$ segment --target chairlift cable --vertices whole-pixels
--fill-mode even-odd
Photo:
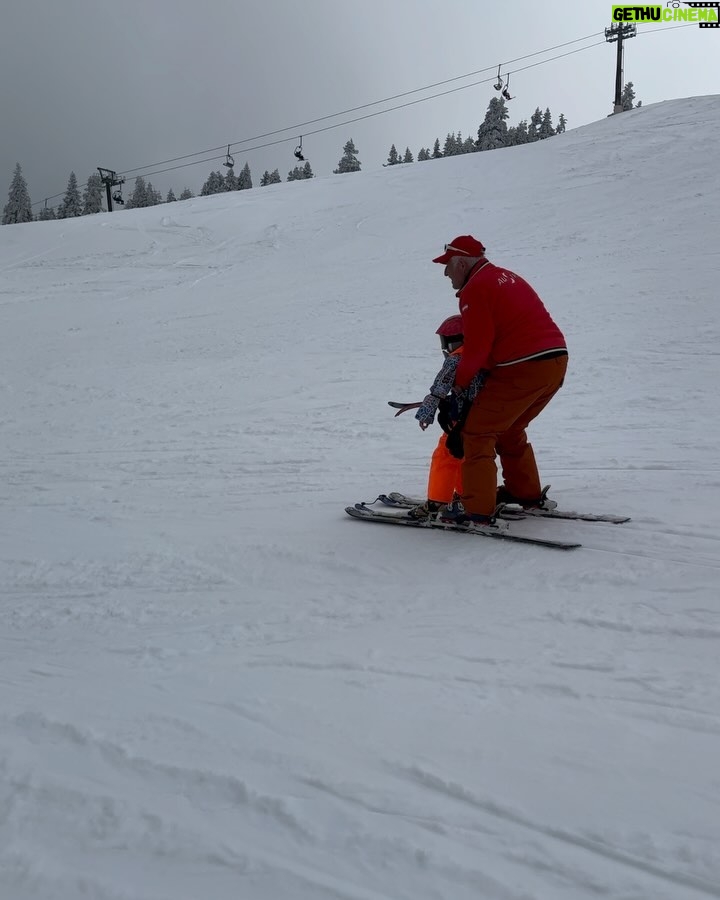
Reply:
[[[392,107],[370,113],[310,131],[306,132],[305,136],[319,134],[405,108],[484,84],[492,82],[495,76],[477,81]],[[514,70],[516,74],[594,47],[603,46],[607,43],[603,41],[543,60]],[[223,157],[215,156],[166,168],[142,173],[138,177],[149,177],[204,163],[213,162]],[[241,152],[248,153],[289,142],[290,138],[285,137],[246,148]]]
[[[494,65],[473,72],[447,79],[419,88],[311,120],[231,143],[228,147],[248,143],[288,131],[297,131],[305,125],[314,124],[437,87],[495,69]],[[125,170],[119,174],[128,175],[139,171],[138,177],[149,177],[221,159],[224,156],[213,156],[180,165],[154,171],[154,166],[160,166],[223,150],[226,144],[143,166]],[[307,132],[305,136],[318,134],[434,99],[490,82],[491,78],[481,80],[403,104]],[[595,32],[589,35],[569,41],[507,61],[506,66],[604,34],[604,32]],[[605,44],[605,40],[513,70],[517,73]],[[655,27],[639,32],[638,36],[681,28],[696,27],[695,22],[661,28]],[[247,153],[288,142],[291,138],[286,137],[247,148],[241,152]],[[44,199],[51,200],[65,196],[66,190]],[[33,202],[30,207],[41,205],[45,200]],[[86,182],[78,186],[81,190],[88,186]]]
[[[230,146],[235,146],[260,140],[288,131],[305,131],[304,126],[315,124],[408,96],[425,91],[486,72],[494,69],[495,65],[487,67],[427,85],[423,87],[400,93],[375,101],[340,111],[336,113],[320,117],[290,126],[261,134],[253,137],[232,142]],[[605,36],[602,31],[569,41],[507,61],[506,66],[521,61],[599,36]],[[148,165],[125,170],[123,174],[127,175],[148,168],[180,161],[208,153],[213,153],[223,150],[222,146],[207,149],[190,154],[164,160]]]

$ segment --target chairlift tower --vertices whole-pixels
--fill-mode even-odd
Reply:
[[[637,33],[636,25],[632,23],[617,23],[605,29],[605,34],[606,42],[617,42],[617,53],[615,95],[613,114],[623,112],[621,99],[623,86],[623,51],[624,40],[635,37]]]
[[[106,188],[107,208],[109,213],[114,210],[112,205],[113,197],[111,190],[113,187],[120,186],[126,181],[123,177],[118,177],[117,173],[112,170],[98,167],[101,179]],[[124,204],[124,201],[118,191],[115,195],[116,202]]]

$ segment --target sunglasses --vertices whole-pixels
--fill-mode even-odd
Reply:
[[[470,256],[469,252],[456,247],[450,244],[445,244],[444,247],[445,252],[452,251]]]

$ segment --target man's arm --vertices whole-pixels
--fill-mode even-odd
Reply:
[[[490,358],[495,335],[495,329],[490,307],[490,297],[487,287],[483,287],[481,292],[470,288],[460,300],[464,335],[464,346],[463,355],[455,376],[455,386],[465,390],[478,371],[490,369]]]

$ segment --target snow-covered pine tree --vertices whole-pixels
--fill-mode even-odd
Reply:
[[[222,192],[224,191],[224,177],[220,171],[212,171],[201,189],[201,196],[206,196]]]
[[[226,172],[224,179],[224,191],[233,191],[238,189],[238,177],[236,176],[232,167],[229,167]]]
[[[179,200],[184,200],[191,199],[195,196],[193,192],[187,187],[185,187],[179,196]]]
[[[532,115],[530,120],[530,124],[528,127],[528,141],[533,142],[539,140],[539,130],[542,123],[543,114],[538,106]]]
[[[393,166],[399,164],[400,160],[395,144],[393,143],[390,149],[387,161],[384,165],[387,166]]]
[[[266,170],[261,179],[260,184],[261,186],[265,186],[270,184],[281,183],[282,180],[277,167],[272,173]]]
[[[147,186],[143,176],[138,176],[135,180],[133,191],[128,197],[125,205],[125,209],[144,208],[147,204]]]
[[[538,131],[539,139],[545,139],[555,134],[555,130],[552,124],[552,117],[549,108],[546,108]]]
[[[148,181],[146,187],[147,206],[152,206],[161,204],[163,202],[161,193],[153,187],[152,183]]]
[[[525,144],[529,142],[528,131],[528,121],[523,119],[515,126],[514,126],[508,130],[508,146],[515,146]]]
[[[478,135],[476,146],[479,151],[491,150],[506,146],[508,142],[508,130],[506,122],[509,114],[503,97],[492,97],[489,103],[484,120],[478,128]]]
[[[406,149],[402,161],[404,163],[410,163],[414,162],[414,157],[408,146]]]
[[[21,165],[17,162],[8,194],[8,201],[3,210],[2,225],[29,222],[33,221],[33,217],[27,183],[22,173]]]
[[[432,154],[432,159],[442,158],[443,155],[440,146],[439,138],[436,138],[434,144]]]
[[[65,195],[57,211],[56,217],[62,219],[81,216],[83,213],[82,203],[76,176],[73,170],[70,174]]]
[[[417,157],[418,161],[425,161],[430,158],[430,154],[429,150],[425,148],[421,148],[419,152]]]
[[[358,152],[351,137],[351,139],[344,144],[343,155],[338,164],[338,168],[332,171],[335,174],[339,174],[361,171],[361,164],[357,157]]]
[[[464,141],[460,149],[460,153],[472,153],[477,151],[477,146],[475,142],[469,135]]]
[[[557,126],[556,127],[556,134],[561,134],[566,131],[567,121],[563,113],[561,113],[559,117]]]
[[[238,190],[245,190],[253,188],[250,166],[246,161],[238,177]]]
[[[294,167],[288,174],[287,181],[306,180],[314,177],[309,161],[306,161],[303,167],[298,166]]]
[[[622,110],[625,111],[633,109],[635,97],[634,85],[632,81],[625,83],[621,96],[621,100]]]
[[[457,140],[455,134],[448,133],[445,140],[443,148],[442,156],[448,156],[457,155]]]
[[[102,180],[99,174],[96,173],[89,175],[83,195],[83,205],[82,214],[85,215],[98,213],[103,211],[103,200],[104,192]]]
[[[54,208],[44,206],[40,211],[37,216],[37,221],[43,221],[54,220],[56,217]]]
[[[172,188],[170,188],[167,193],[165,202],[168,203],[177,201],[177,199]]]

